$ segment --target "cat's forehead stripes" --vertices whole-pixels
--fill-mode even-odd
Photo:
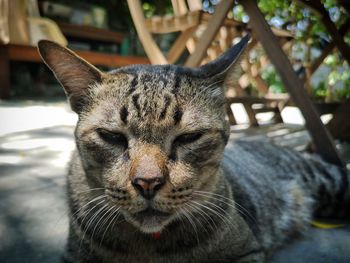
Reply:
[[[138,75],[133,75],[132,81],[130,83],[129,89],[127,93],[127,95],[131,95],[136,89],[138,84]]]
[[[180,122],[183,115],[183,111],[177,106],[175,109],[173,117],[175,125],[179,123]]]
[[[120,110],[119,115],[120,113],[120,119],[124,122],[122,123],[127,124],[127,119],[129,112],[128,114],[128,110],[124,105]]]
[[[137,114],[140,118],[141,114],[141,107],[139,103],[139,94],[135,94],[137,95],[133,95],[132,98],[132,102],[137,112]]]
[[[163,98],[165,99],[164,107],[161,112],[159,118],[159,120],[161,120],[165,118],[167,111],[172,99],[171,98],[171,97],[167,95]]]
[[[126,101],[119,111],[120,118],[125,124],[133,118],[135,118],[139,120],[150,119],[169,122],[171,119],[173,124],[178,124],[181,120],[183,114],[178,102],[177,95],[181,85],[181,77],[173,66],[157,66],[152,68],[143,66],[135,66],[115,71],[114,73],[123,73],[129,76],[128,82],[124,90],[121,90]]]

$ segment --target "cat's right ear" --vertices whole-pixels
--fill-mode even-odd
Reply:
[[[88,102],[88,98],[89,88],[94,85],[101,82],[102,76],[102,72],[92,65],[77,55],[72,51],[51,41],[45,40],[41,40],[38,44],[38,50],[43,60],[46,64],[53,72],[58,81],[60,82],[63,87],[70,102],[71,107],[75,112],[80,113],[85,104]]]

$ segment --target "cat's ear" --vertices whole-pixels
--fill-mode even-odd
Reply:
[[[244,51],[250,39],[250,34],[246,34],[237,44],[232,47],[219,57],[213,61],[198,68],[198,74],[204,78],[210,83],[214,84],[215,83],[221,83],[226,81],[234,76],[235,69],[238,65]]]
[[[60,82],[64,89],[70,102],[72,110],[79,113],[87,102],[88,96],[89,88],[97,83],[101,82],[102,74],[98,69],[77,55],[72,51],[53,42],[46,40],[41,40],[38,44],[38,50],[43,60],[46,64],[53,72],[58,81]]]

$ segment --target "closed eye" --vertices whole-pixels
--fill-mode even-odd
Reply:
[[[173,145],[183,145],[192,143],[196,141],[202,137],[203,133],[204,132],[195,132],[191,133],[188,133],[180,135],[174,139]]]
[[[122,147],[125,149],[129,148],[128,147],[128,141],[126,137],[126,136],[121,133],[117,132],[113,132],[100,128],[99,128],[96,130],[99,135],[101,139],[109,144]]]

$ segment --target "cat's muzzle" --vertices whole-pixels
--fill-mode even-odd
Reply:
[[[130,214],[131,220],[142,232],[148,233],[152,233],[161,231],[164,227],[171,219],[172,214],[155,209],[150,206],[147,207],[147,208],[143,210],[136,213]]]

